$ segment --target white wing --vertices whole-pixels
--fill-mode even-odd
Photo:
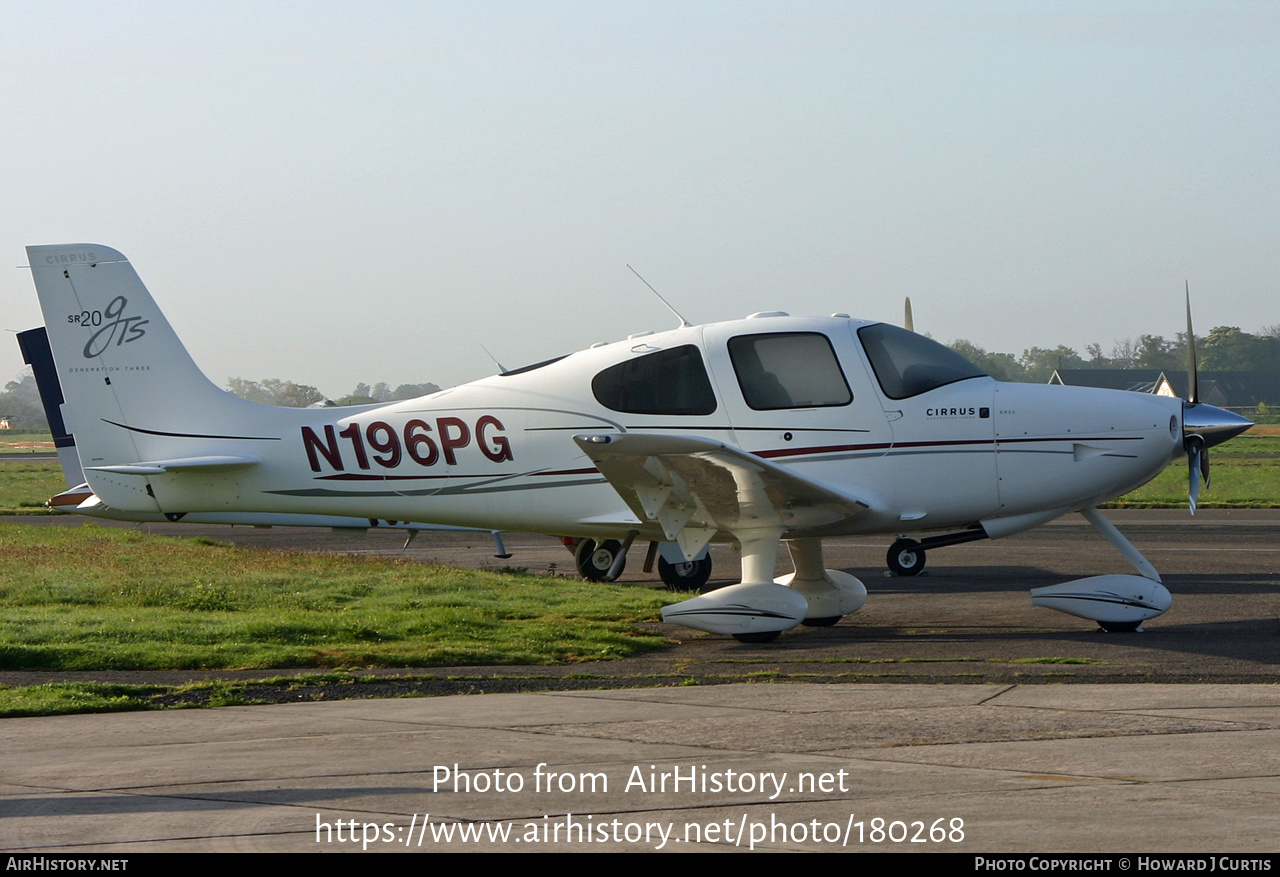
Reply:
[[[687,558],[695,557],[718,532],[733,534],[747,530],[782,529],[785,539],[839,533],[848,521],[866,511],[869,505],[832,487],[809,480],[780,465],[716,441],[697,437],[627,433],[575,436],[575,441],[639,518],[659,523],[667,539],[679,543]]]

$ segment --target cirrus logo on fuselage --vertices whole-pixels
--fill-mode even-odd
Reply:
[[[927,408],[924,413],[927,418],[970,418],[977,417],[981,419],[990,418],[990,409],[986,407],[980,408],[972,406],[959,406],[957,407],[945,407]]]
[[[146,334],[143,328],[150,321],[139,316],[123,316],[128,300],[123,296],[117,296],[102,310],[86,310],[76,314],[68,315],[67,322],[95,330],[83,348],[83,357],[89,359],[100,357],[110,346],[119,346],[137,340]]]

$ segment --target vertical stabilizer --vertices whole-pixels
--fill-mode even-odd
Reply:
[[[227,453],[237,427],[265,424],[264,409],[230,395],[210,382],[195,364],[125,256],[110,248],[91,243],[27,247],[28,257],[44,317],[66,411],[75,413],[70,427],[88,480],[100,497],[119,508],[150,510],[156,505],[149,486],[141,478],[119,478],[94,472],[95,468],[202,454]]]

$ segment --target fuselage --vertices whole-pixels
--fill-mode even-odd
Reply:
[[[374,407],[286,410],[243,404],[232,424],[205,423],[169,429],[162,411],[132,437],[142,460],[225,454],[231,446],[261,462],[241,469],[157,474],[148,478],[157,509],[166,513],[229,510],[343,515],[584,536],[617,534],[632,529],[659,539],[652,523],[638,519],[572,440],[573,435],[628,432],[707,437],[784,465],[803,477],[837,488],[869,506],[844,532],[898,532],[984,525],[990,530],[1011,532],[1126,492],[1160,472],[1181,447],[1181,401],[1128,392],[997,382],[940,345],[897,327],[845,318],[760,317],[631,337],[518,371],[491,377],[421,398]],[[135,476],[102,476],[121,482]]]

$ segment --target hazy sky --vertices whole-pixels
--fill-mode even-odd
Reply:
[[[0,272],[0,329],[23,330],[41,323],[22,246],[79,241],[107,244],[127,254],[209,377],[289,378],[339,397],[360,381],[458,383],[494,372],[481,343],[509,367],[677,322],[624,267],[629,261],[695,324],[771,309],[900,321],[904,295],[912,296],[917,329],[1015,354],[1030,346],[1071,346],[1181,330],[1183,279],[1191,281],[1198,334],[1220,324],[1251,331],[1280,322],[1280,10],[1276,2],[657,2],[135,2],[0,2],[0,242],[9,267]],[[23,369],[14,339],[0,340],[0,382]]]

